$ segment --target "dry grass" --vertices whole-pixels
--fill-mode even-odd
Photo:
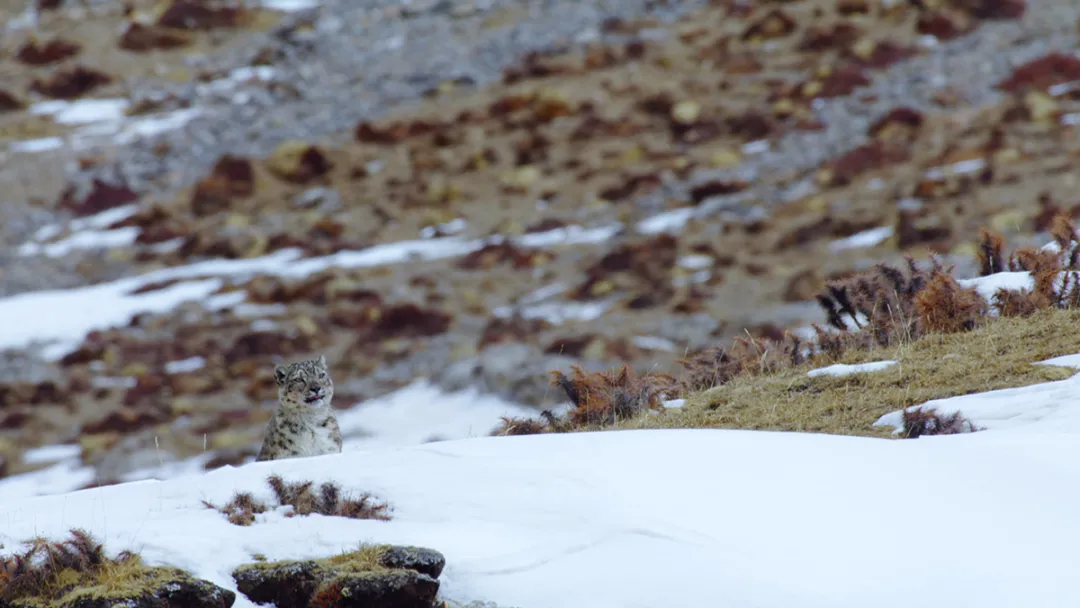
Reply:
[[[390,520],[389,505],[376,499],[369,493],[352,496],[344,494],[339,485],[332,482],[325,482],[316,487],[313,481],[286,482],[279,475],[272,475],[266,478],[277,504],[273,505],[257,499],[249,492],[237,492],[227,504],[219,506],[207,501],[202,501],[206,507],[217,510],[226,516],[229,522],[236,525],[247,526],[255,523],[255,515],[282,506],[292,506],[286,517],[303,516],[316,514],[357,519]]]
[[[69,541],[52,541],[39,537],[27,541],[25,550],[0,559],[0,605],[46,606],[69,605],[79,599],[102,597],[133,597],[176,573],[173,569],[147,567],[135,553],[123,552],[114,558],[107,557],[101,544],[83,530],[71,529]]]
[[[831,433],[850,435],[887,436],[890,430],[871,427],[881,415],[936,399],[1064,379],[1075,373],[1073,369],[1033,364],[1037,361],[1080,351],[1080,310],[1042,309],[1025,318],[999,318],[969,331],[945,334],[931,333],[913,341],[869,350],[847,350],[837,362],[854,363],[891,359],[899,363],[881,371],[841,377],[831,376],[809,377],[806,372],[818,365],[807,362],[791,368],[764,375],[734,377],[724,385],[690,396],[682,409],[643,415],[621,422],[615,428],[728,428]]]

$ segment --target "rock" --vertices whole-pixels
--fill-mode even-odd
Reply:
[[[379,564],[388,568],[408,569],[417,571],[433,578],[439,577],[445,565],[445,557],[437,551],[420,547],[404,546],[395,546],[387,549],[380,555],[378,560]]]
[[[122,592],[105,592],[97,591],[90,595],[77,596],[64,603],[67,608],[113,608],[119,605],[129,608],[230,608],[237,598],[235,592],[219,587],[207,581],[194,579],[181,570],[162,567],[161,571],[168,571],[171,576],[156,581],[145,591],[133,596]]]
[[[232,573],[237,585],[238,590],[254,602],[261,603],[269,603],[279,608],[306,608],[326,574],[315,560],[293,562],[279,562],[264,564],[243,565]]]
[[[289,561],[250,564],[239,567],[232,573],[238,589],[254,602],[284,608],[305,608],[310,605],[367,608],[433,608],[439,585],[437,578],[445,564],[445,558],[436,551],[419,547],[367,546],[348,554],[319,560]]]
[[[389,570],[391,571],[348,574],[339,576],[322,586],[316,594],[313,605],[332,606],[339,608],[433,608],[439,585],[438,581],[424,574],[410,570]]]
[[[279,145],[266,161],[268,169],[279,178],[294,183],[304,183],[329,172],[333,165],[323,152],[317,146],[301,141],[286,141]]]

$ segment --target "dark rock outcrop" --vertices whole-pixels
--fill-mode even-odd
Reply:
[[[438,578],[445,564],[445,558],[438,552],[427,548],[398,546],[372,546],[344,555],[318,560],[287,561],[251,564],[239,567],[232,573],[238,589],[252,601],[282,608],[306,608],[313,606],[380,608],[433,608],[439,588]]]

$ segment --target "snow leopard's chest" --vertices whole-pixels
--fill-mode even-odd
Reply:
[[[285,421],[278,427],[279,440],[276,446],[280,456],[292,456],[301,457],[340,453],[341,449],[340,433],[336,421],[331,418],[323,421],[295,420]]]

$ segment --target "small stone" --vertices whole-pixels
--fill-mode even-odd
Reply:
[[[445,558],[440,552],[422,547],[404,546],[393,546],[384,551],[379,558],[379,564],[389,568],[402,568],[414,570],[434,578],[439,578],[446,562]]]
[[[683,101],[678,103],[673,107],[671,112],[673,120],[681,124],[687,124],[695,122],[699,118],[701,111],[700,105],[693,101]]]

